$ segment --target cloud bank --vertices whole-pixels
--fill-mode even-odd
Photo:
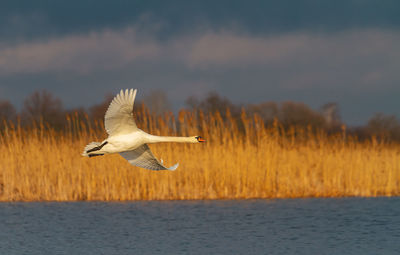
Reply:
[[[55,38],[44,41],[20,43],[14,46],[7,46],[0,47],[0,74],[5,75],[19,73],[39,73],[57,71],[68,71],[88,73],[98,70],[106,70],[120,68],[134,61],[139,61],[143,58],[148,59],[158,56],[159,46],[156,41],[144,39],[139,37],[134,29],[128,28],[120,31],[105,30],[101,32],[93,32],[83,35],[72,35],[59,38]]]
[[[329,101],[343,101],[344,106],[349,106],[351,101],[350,96],[364,95],[365,105],[378,91],[384,98],[383,90],[390,91],[397,87],[400,80],[398,69],[400,65],[400,30],[366,29],[352,29],[326,33],[321,33],[301,31],[266,35],[256,35],[233,29],[219,30],[207,29],[160,40],[155,34],[139,32],[135,26],[129,26],[123,29],[106,29],[85,34],[75,34],[42,40],[28,41],[12,45],[0,44],[0,81],[28,75],[45,77],[46,82],[65,85],[56,74],[67,74],[75,78],[72,82],[81,88],[88,85],[80,78],[91,76],[91,84],[95,83],[100,94],[108,87],[127,87],[122,85],[163,88],[172,95],[172,100],[182,102],[187,96],[200,91],[214,89],[228,97],[238,101],[293,100],[303,101],[314,106]]]
[[[156,67],[161,63],[173,64],[190,69],[243,69],[255,67],[261,67],[286,70],[296,74],[293,80],[299,78],[301,83],[306,83],[315,80],[338,78],[338,74],[357,80],[363,84],[370,85],[392,76],[397,77],[396,66],[400,66],[400,32],[391,30],[385,31],[370,29],[358,31],[348,31],[326,34],[296,33],[267,36],[255,36],[232,31],[212,31],[182,36],[166,41],[157,40],[155,36],[149,35],[138,35],[134,26],[118,31],[107,30],[80,35],[73,35],[41,41],[27,42],[10,46],[6,45],[0,46],[0,75],[4,76],[23,73],[37,73],[67,71],[87,73],[106,70],[119,69],[134,64],[139,64],[144,61],[154,63]],[[308,74],[313,74],[313,77],[306,78]]]

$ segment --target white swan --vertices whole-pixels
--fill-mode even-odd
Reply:
[[[130,89],[126,89],[124,93],[122,89],[119,94],[113,99],[105,115],[105,128],[109,136],[102,142],[92,142],[85,147],[82,156],[92,157],[112,153],[118,153],[133,165],[152,170],[174,170],[178,168],[178,163],[171,167],[164,167],[162,160],[160,163],[154,156],[147,144],[151,143],[170,142],[195,143],[206,142],[201,136],[183,137],[157,136],[146,133],[137,127],[133,115],[133,110],[134,102],[137,90]]]

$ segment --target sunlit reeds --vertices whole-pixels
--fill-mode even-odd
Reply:
[[[180,162],[180,167],[175,171],[150,171],[132,166],[119,155],[108,155],[101,157],[87,158],[80,155],[84,146],[89,142],[104,139],[106,135],[102,128],[102,122],[89,126],[90,121],[80,120],[75,116],[69,117],[67,132],[57,132],[42,125],[24,129],[18,126],[7,125],[0,136],[0,201],[71,200],[116,200],[213,199],[270,198],[364,196],[395,196],[400,194],[400,148],[394,144],[382,143],[373,138],[361,142],[342,133],[329,136],[323,132],[293,127],[286,131],[277,123],[267,128],[258,116],[247,116],[243,113],[240,120],[234,119],[227,113],[228,118],[222,119],[219,113],[208,115],[184,111],[180,112],[178,116],[167,114],[162,117],[154,117],[144,110],[137,113],[139,127],[153,134],[160,135],[201,135],[207,138],[207,144],[178,144],[174,143],[151,145],[152,151],[158,158],[162,158],[167,166]]]

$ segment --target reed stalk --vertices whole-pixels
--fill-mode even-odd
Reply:
[[[102,157],[88,158],[81,156],[82,149],[88,142],[105,139],[103,124],[89,125],[87,120],[80,120],[73,116],[68,117],[68,127],[65,132],[57,132],[43,124],[27,129],[7,124],[0,136],[0,201],[64,201],[87,200],[117,201],[136,200],[227,199],[276,198],[364,196],[400,196],[400,164],[399,157],[400,149],[398,145],[380,142],[373,138],[362,142],[342,134],[328,135],[323,132],[293,127],[285,131],[276,121],[272,127],[265,127],[262,120],[256,116],[248,116],[243,112],[239,120],[232,118],[228,111],[224,120],[219,113],[206,115],[202,113],[181,111],[176,118],[171,112],[159,117],[150,115],[147,110],[137,113],[140,128],[156,135],[201,135],[207,138],[207,144],[181,144],[171,143],[150,145],[154,154],[168,166],[179,162],[181,166],[175,171],[151,171],[132,166],[119,155],[107,155]]]

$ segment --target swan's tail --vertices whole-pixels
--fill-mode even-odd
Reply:
[[[102,145],[100,142],[92,142],[87,145],[86,145],[82,154],[82,156],[92,157],[93,156],[99,156],[104,154],[95,153],[99,150],[106,144],[108,143],[106,142],[105,141]]]

